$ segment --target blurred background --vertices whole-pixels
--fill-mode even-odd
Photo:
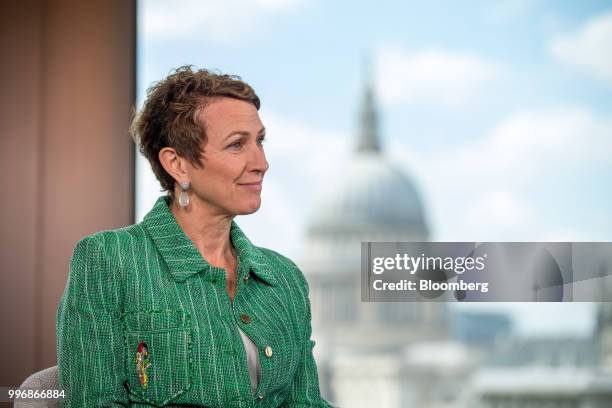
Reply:
[[[238,75],[253,86],[262,100],[261,117],[267,129],[266,151],[270,167],[264,184],[261,210],[236,220],[255,244],[276,250],[295,260],[310,282],[315,348],[323,395],[342,407],[612,407],[612,312],[607,303],[490,304],[360,303],[360,241],[612,241],[612,116],[612,3],[601,1],[562,2],[535,0],[400,2],[325,2],[316,0],[186,1],[28,1],[18,5],[2,4],[2,78],[5,95],[2,113],[2,185],[8,193],[2,216],[2,322],[1,351],[4,362],[0,385],[17,385],[30,373],[55,364],[54,312],[66,279],[70,254],[77,240],[88,233],[141,221],[161,192],[147,162],[135,152],[126,133],[133,107],[142,104],[148,87],[180,65],[188,64]]]

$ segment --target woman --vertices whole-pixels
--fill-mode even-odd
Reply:
[[[81,239],[74,250],[68,282],[58,309],[58,361],[61,386],[67,391],[66,407],[121,406],[282,407],[331,407],[320,395],[316,363],[313,359],[308,284],[294,262],[272,250],[254,246],[233,220],[236,215],[251,214],[260,207],[262,182],[268,167],[262,144],[266,134],[257,112],[261,103],[252,88],[237,77],[182,67],[148,90],[147,99],[132,125],[133,136],[168,196],[161,196],[141,223],[113,231],[103,231]]]

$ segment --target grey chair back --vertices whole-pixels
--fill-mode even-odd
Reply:
[[[21,388],[44,390],[59,390],[59,383],[58,370],[57,366],[51,367],[35,373],[30,376],[24,381],[20,387]],[[14,408],[59,408],[59,400],[48,399],[50,400],[39,399],[41,400],[19,401],[14,401]]]

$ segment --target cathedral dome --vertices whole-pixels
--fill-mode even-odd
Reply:
[[[328,179],[330,188],[320,193],[315,201],[309,229],[314,234],[357,232],[410,230],[416,235],[427,236],[427,229],[420,197],[414,185],[402,170],[385,159],[382,155],[375,152],[360,152],[353,157],[344,173]]]
[[[374,101],[372,87],[367,83],[360,118],[359,137],[356,151],[344,172],[336,175],[331,173],[326,181],[326,187],[319,192],[315,198],[308,233],[311,238],[324,236],[333,237],[358,234],[369,239],[373,236],[413,238],[419,240],[428,240],[428,232],[422,204],[418,192],[410,178],[396,165],[387,160],[381,149],[377,129],[377,117]]]

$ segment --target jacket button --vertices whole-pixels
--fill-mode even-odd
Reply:
[[[248,314],[244,314],[244,313],[240,315],[240,318],[243,323],[248,324],[252,321],[251,320]]]
[[[273,354],[273,352],[271,346],[266,346],[264,350],[266,357],[271,358]]]
[[[249,278],[247,274],[243,279],[245,284],[249,282],[248,281]]]
[[[263,400],[264,399],[264,395],[262,394],[260,394],[256,397],[260,400]]]

